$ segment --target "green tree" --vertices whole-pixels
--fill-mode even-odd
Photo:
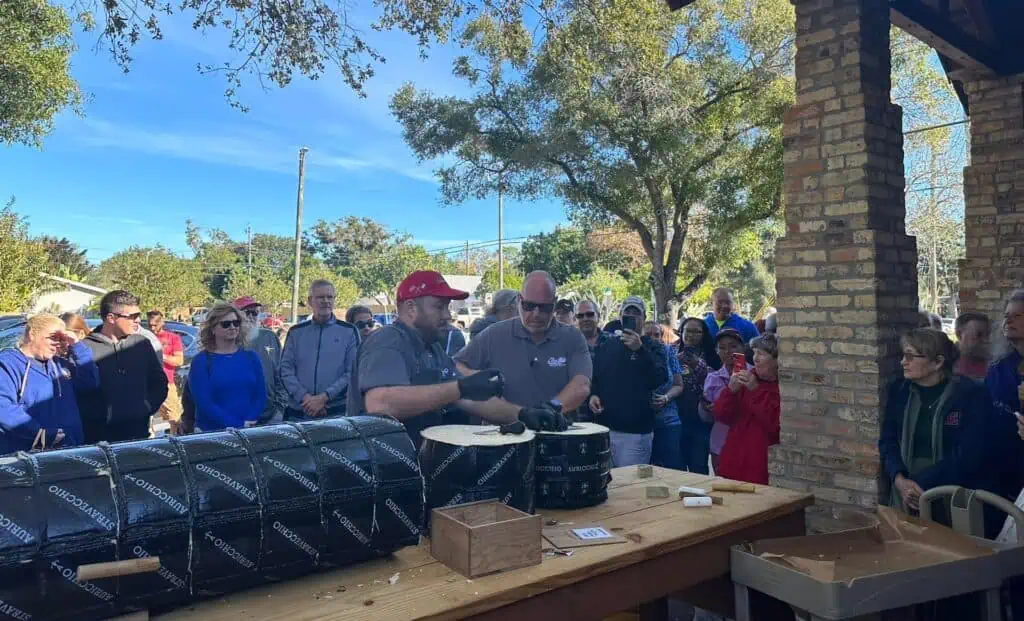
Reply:
[[[228,285],[235,272],[243,267],[243,252],[239,247],[239,243],[231,239],[227,233],[218,229],[205,230],[195,224],[192,220],[187,219],[185,232],[186,242],[193,252],[193,259],[212,300],[226,300]]]
[[[385,307],[394,306],[396,293],[398,284],[410,273],[417,270],[444,268],[444,258],[431,256],[422,246],[401,242],[389,248],[382,253],[362,259],[350,269],[348,274],[366,296],[378,298]]]
[[[392,248],[409,240],[408,234],[393,231],[384,225],[366,217],[347,216],[333,222],[319,220],[305,237],[307,242],[313,251],[330,266],[346,270],[374,257],[387,252]]]
[[[45,246],[29,236],[27,219],[14,211],[15,201],[13,196],[0,211],[0,312],[7,313],[24,312],[28,310],[36,296],[48,287],[48,283],[41,273],[41,267],[46,264],[47,256]]]
[[[780,209],[782,180],[781,115],[792,99],[793,9],[786,0],[766,0],[753,4],[740,0],[695,4],[682,11],[670,12],[662,0],[593,4],[552,1],[539,7],[542,16],[536,39],[523,21],[512,23],[484,7],[460,34],[475,55],[458,58],[453,71],[475,90],[470,98],[439,97],[406,84],[391,101],[407,142],[420,159],[447,158],[437,172],[444,202],[458,202],[493,191],[495,174],[500,174],[506,194],[522,200],[546,195],[563,198],[573,221],[588,228],[621,224],[636,232],[646,253],[659,313],[705,280],[733,236]],[[684,287],[676,287],[682,264],[691,265]],[[694,229],[708,231],[698,244],[689,239]]]
[[[482,299],[488,294],[497,291],[502,288],[520,290],[525,274],[517,268],[519,250],[515,248],[507,248],[503,250],[504,260],[504,287],[499,286],[499,279],[498,258],[496,253],[490,257],[485,266],[483,272],[481,282],[474,294],[477,298]]]
[[[544,270],[550,273],[557,283],[563,283],[575,277],[589,275],[592,269],[593,259],[587,245],[587,235],[579,229],[557,227],[550,233],[543,233],[531,236],[522,244],[518,258],[517,266],[522,273],[529,273],[535,270]]]
[[[101,262],[95,271],[94,280],[98,285],[108,289],[126,289],[140,298],[143,309],[160,309],[166,311],[172,308],[201,306],[211,299],[203,280],[203,273],[195,261],[180,257],[168,249],[158,245],[151,248],[132,246]]]
[[[93,269],[87,258],[87,251],[65,237],[60,238],[45,235],[39,237],[38,241],[46,248],[48,258],[45,270],[48,274],[78,281],[84,280]]]
[[[629,281],[619,273],[601,266],[596,266],[588,276],[577,276],[562,284],[559,288],[559,297],[569,297],[575,301],[587,299],[597,302],[603,319],[609,320],[612,315],[617,313],[618,306],[627,296],[631,295]],[[649,296],[649,285],[648,292],[645,298]]]
[[[314,259],[309,265],[304,265],[300,274],[300,302],[304,304],[311,283],[316,280],[326,280],[334,284],[336,291],[336,306],[337,310],[343,310],[355,303],[360,298],[360,289],[357,283],[352,279],[342,275],[322,261]]]
[[[80,113],[83,96],[76,81],[70,76],[70,63],[75,46],[71,30],[71,21],[63,8],[49,4],[46,0],[3,0],[0,4],[0,142],[8,145],[21,144],[40,147],[43,138],[52,131],[55,117],[67,108]]]

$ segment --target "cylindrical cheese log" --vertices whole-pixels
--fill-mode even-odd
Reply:
[[[607,499],[607,486],[611,479],[611,458],[610,435],[608,428],[594,423],[581,422],[574,424],[565,432],[537,432],[536,482],[536,504],[540,508],[576,509],[599,504]]]
[[[683,505],[686,507],[711,507],[713,503],[712,499],[709,497],[687,497],[683,499]]]

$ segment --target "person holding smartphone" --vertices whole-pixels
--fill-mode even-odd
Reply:
[[[40,314],[29,319],[18,347],[0,352],[0,454],[37,449],[62,448],[84,444],[84,434],[76,399],[76,390],[96,389],[99,383],[99,375],[90,350],[68,329],[60,318],[49,314]]]
[[[681,371],[681,390],[677,402],[680,424],[680,445],[681,469],[697,473],[708,474],[711,421],[701,415],[701,404],[704,388],[709,371],[705,352],[711,348],[711,337],[703,320],[698,317],[689,317],[680,324],[681,340],[679,344],[677,358]]]
[[[709,372],[704,382],[703,393],[698,412],[701,419],[712,425],[709,438],[709,447],[712,467],[717,475],[720,469],[719,458],[729,431],[729,425],[715,419],[713,406],[718,397],[728,384],[735,367],[736,354],[743,355],[745,346],[741,334],[733,329],[727,328],[720,331],[714,338],[716,359],[734,361],[729,364],[723,364],[719,369]],[[748,363],[744,368],[751,368]]]

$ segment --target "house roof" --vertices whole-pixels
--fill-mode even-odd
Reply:
[[[105,295],[108,291],[102,288],[90,285],[85,283],[43,273],[42,276],[50,280],[70,288],[93,294],[99,296]]]
[[[453,288],[459,290],[469,292],[472,297],[479,286],[482,280],[482,276],[470,275],[443,275],[447,283]]]

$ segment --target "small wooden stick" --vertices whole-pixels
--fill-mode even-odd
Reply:
[[[78,568],[77,577],[78,581],[87,581],[118,576],[137,574],[157,571],[160,567],[159,557],[147,557],[147,558],[81,565]]]
[[[714,482],[711,487],[712,491],[717,491],[739,493],[756,493],[756,488],[754,484],[750,483],[718,482]]]

